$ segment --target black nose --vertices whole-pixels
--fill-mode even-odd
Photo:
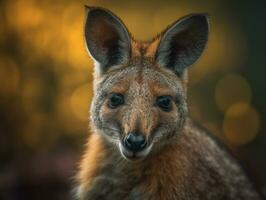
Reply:
[[[146,147],[147,143],[145,136],[142,134],[134,133],[130,133],[125,139],[124,143],[125,147],[132,151],[137,152],[142,150]]]

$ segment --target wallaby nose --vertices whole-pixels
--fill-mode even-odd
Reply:
[[[134,152],[137,152],[142,150],[146,147],[147,143],[145,136],[142,134],[134,133],[130,133],[125,139],[124,144],[126,148]]]

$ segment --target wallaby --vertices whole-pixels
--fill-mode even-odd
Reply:
[[[131,35],[124,24],[117,16],[107,9],[96,7],[86,7],[87,16],[85,24],[85,39],[88,51],[95,64],[94,69],[94,95],[90,110],[91,122],[91,132],[89,136],[86,151],[83,157],[77,177],[78,186],[76,192],[77,198],[81,200],[185,200],[189,199],[220,200],[257,200],[262,198],[256,190],[234,158],[203,129],[198,127],[188,116],[187,99],[187,67],[191,65],[200,57],[207,43],[209,28],[208,16],[204,14],[192,14],[179,19],[151,41],[144,42],[135,40]]]

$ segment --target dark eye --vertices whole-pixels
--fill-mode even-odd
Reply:
[[[171,96],[161,96],[157,97],[156,101],[156,105],[161,109],[166,112],[168,112],[172,110],[172,100]]]
[[[122,94],[118,93],[112,93],[110,97],[108,102],[108,106],[113,109],[123,104],[124,104],[124,96]]]

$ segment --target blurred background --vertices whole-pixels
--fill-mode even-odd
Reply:
[[[105,7],[110,9],[123,19],[135,38],[142,40],[150,39],[179,17],[194,12],[206,12],[210,14],[211,29],[208,47],[197,64],[190,69],[188,97],[191,117],[200,123],[220,138],[234,153],[259,188],[266,194],[266,127],[265,123],[266,115],[266,48],[266,23],[266,2],[262,0],[249,1],[211,0],[200,1],[196,0],[185,1],[181,0],[148,1],[127,0],[62,1],[12,0],[6,1],[0,0],[0,199],[6,200],[39,199],[71,199],[70,191],[74,184],[73,178],[89,132],[88,125],[88,109],[92,94],[92,62],[88,56],[85,48],[83,36],[84,12],[84,4]]]

